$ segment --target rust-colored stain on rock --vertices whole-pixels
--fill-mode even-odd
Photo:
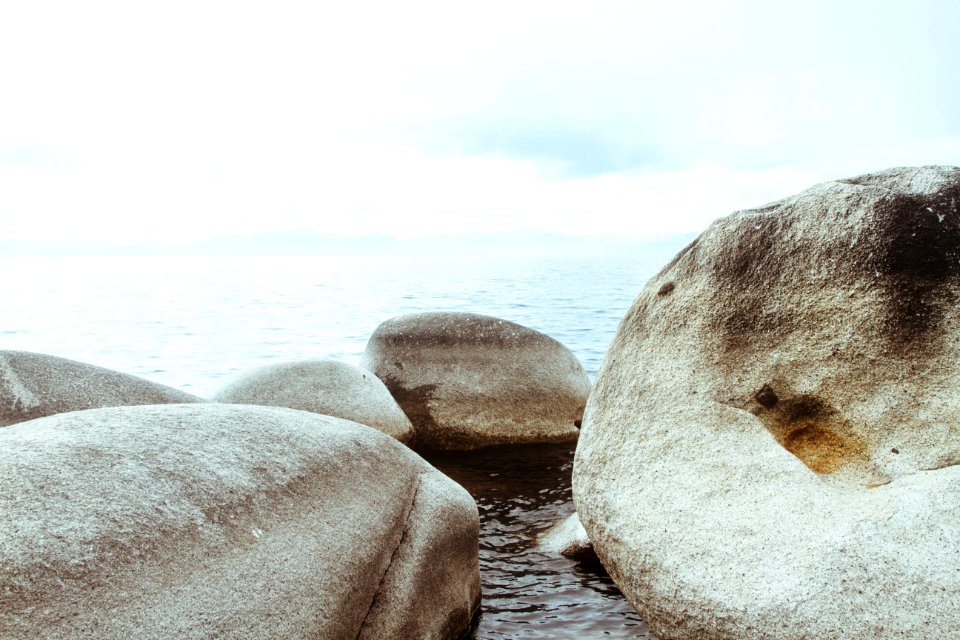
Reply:
[[[814,472],[820,474],[832,474],[858,454],[856,448],[832,430],[816,425],[812,425],[799,428],[789,433],[783,442],[783,446],[803,462]]]
[[[808,395],[801,395],[770,404],[769,399],[777,397],[766,384],[756,398],[763,407],[757,414],[758,418],[784,448],[796,457],[815,473],[823,475],[833,474],[848,466],[855,476],[872,467],[868,445],[861,437],[857,436],[844,417],[834,408],[819,398]],[[767,404],[759,401],[768,398]]]

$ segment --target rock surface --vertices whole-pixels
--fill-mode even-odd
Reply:
[[[29,352],[0,350],[0,427],[54,414],[102,407],[201,402],[205,400],[187,393],[131,375],[59,357]]]
[[[397,317],[380,324],[368,342],[361,364],[381,378],[414,425],[416,447],[426,449],[472,449],[495,444],[571,441],[577,439],[579,423],[591,384],[573,353],[551,337],[509,321],[477,314],[432,312]]]
[[[538,536],[538,547],[546,552],[555,553],[570,558],[596,557],[587,534],[575,512],[562,520]]]
[[[203,404],[98,409],[52,416],[0,430],[0,585],[0,636],[7,638],[291,638],[456,638],[467,628],[479,599],[477,508],[468,493],[395,440],[371,428],[335,418],[285,408]]]
[[[269,365],[246,372],[217,393],[213,398],[216,402],[278,406],[293,408],[343,418],[373,427],[407,443],[413,436],[412,425],[381,380],[369,371],[338,361],[323,359]]]
[[[818,185],[796,196],[718,220],[649,282],[623,321],[610,348],[587,407],[575,462],[573,487],[577,510],[600,558],[629,600],[661,639],[960,638],[960,334],[960,168],[926,167],[893,170]]]

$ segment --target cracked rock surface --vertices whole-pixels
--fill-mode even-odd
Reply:
[[[649,282],[624,319],[611,346],[586,409],[574,467],[573,486],[577,511],[603,564],[652,630],[662,639],[960,638],[960,406],[960,170],[952,167],[900,168],[818,185],[794,197],[719,219]]]
[[[283,408],[208,404],[191,404],[97,409],[42,418],[0,430],[0,586],[0,636],[14,638],[326,638],[389,637],[456,638],[467,628],[479,598],[477,509],[468,493],[398,442],[377,430],[341,419]]]
[[[205,402],[200,398],[179,390],[131,375],[92,365],[54,356],[29,352],[4,350],[0,352],[0,427],[59,413],[104,407],[178,403]]]
[[[360,365],[374,372],[385,384],[413,424],[415,434],[413,446],[419,449],[467,450],[499,444],[576,441],[583,410],[591,383],[575,355],[558,341],[532,329],[503,319],[471,313],[429,312],[395,317],[381,324],[370,337]]]

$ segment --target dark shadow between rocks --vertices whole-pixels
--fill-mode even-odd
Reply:
[[[391,376],[383,376],[383,382],[393,397],[412,423],[414,434],[410,444],[415,449],[419,449],[423,444],[423,435],[427,433],[437,433],[441,431],[430,411],[430,404],[438,384],[428,384],[409,388],[402,386],[396,378]]]
[[[441,471],[467,489],[476,500],[480,514],[480,565],[483,594],[482,613],[470,639],[586,637],[653,638],[630,604],[625,600],[594,554],[592,558],[572,559],[544,552],[538,548],[537,536],[573,512],[571,477],[575,443],[538,445],[503,445],[462,452],[425,452],[425,457]]]

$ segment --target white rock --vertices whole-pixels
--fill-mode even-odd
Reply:
[[[661,639],[960,638],[960,377],[960,168],[931,167],[893,170],[819,185],[795,197],[719,220],[651,280],[624,319],[606,357],[587,407],[575,461],[573,488],[577,510],[603,564],[642,617]]]
[[[561,555],[570,558],[578,558],[593,555],[593,549],[587,534],[575,512],[557,523],[538,536],[538,547],[544,551]]]
[[[218,638],[457,638],[468,626],[479,599],[478,520],[476,505],[466,492],[397,441],[374,429],[344,420],[285,408],[205,404],[113,408],[61,414],[0,429],[0,635],[6,638],[101,638],[105,639]]]
[[[288,407],[343,418],[373,427],[407,443],[413,436],[412,425],[381,380],[369,371],[336,360],[320,359],[267,365],[244,373],[217,393],[213,399],[218,402]]]

